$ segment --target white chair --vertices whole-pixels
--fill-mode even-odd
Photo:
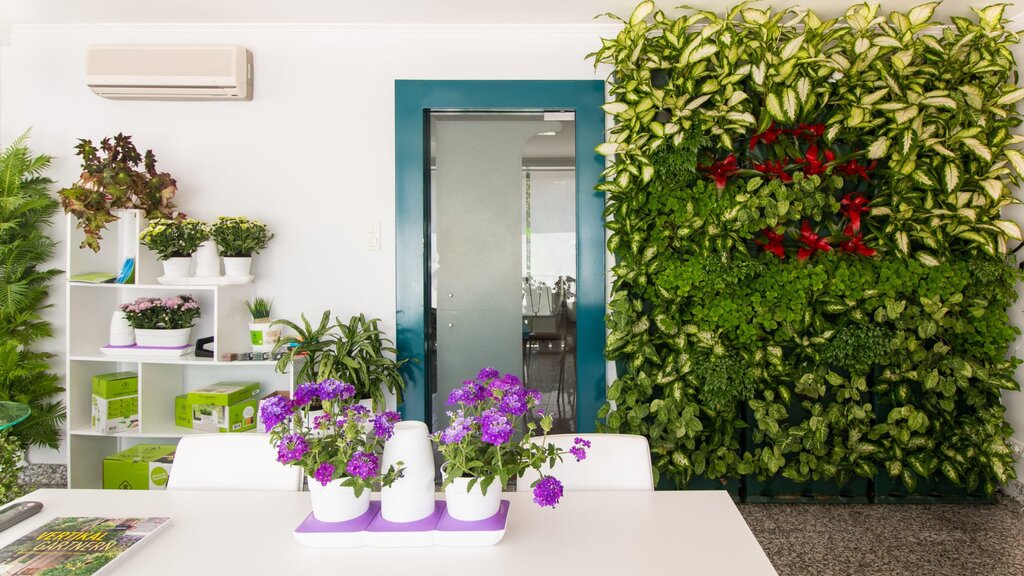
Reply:
[[[652,468],[648,441],[644,436],[616,434],[564,434],[547,436],[547,441],[565,450],[573,446],[574,438],[579,437],[592,442],[585,459],[579,462],[571,455],[563,456],[563,460],[555,463],[554,467],[542,467],[543,472],[557,477],[566,491],[650,491],[654,489]],[[517,491],[529,491],[532,483],[540,477],[535,470],[529,469],[517,482]],[[533,441],[540,443],[542,437],[535,437]]]
[[[167,490],[260,490],[293,491],[302,490],[302,468],[280,464],[276,459],[276,451],[270,443],[270,435],[255,433],[210,433],[184,436],[179,442],[168,481]]]

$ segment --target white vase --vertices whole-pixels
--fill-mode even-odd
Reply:
[[[498,513],[501,501],[501,487],[497,479],[490,485],[486,493],[483,493],[479,479],[467,493],[467,487],[472,478],[455,478],[455,480],[445,489],[445,496],[447,507],[447,512],[453,519],[463,521],[478,521],[490,518]]]
[[[135,329],[136,344],[141,347],[180,348],[189,344],[190,327],[180,329]]]
[[[399,478],[389,487],[381,487],[381,513],[384,519],[390,522],[413,522],[430,516],[434,510],[434,463],[428,426],[422,421],[402,421],[395,424],[393,437],[386,442],[382,457],[381,468],[384,472],[391,466],[401,462],[404,467],[403,477]]]
[[[221,278],[220,267],[220,257],[215,243],[211,240],[207,240],[200,245],[194,254],[193,258],[195,265],[195,275],[196,281],[206,284],[217,284]]]
[[[254,352],[272,352],[281,334],[281,328],[278,326],[273,326],[268,318],[262,321],[249,323],[249,338]]]
[[[110,323],[109,333],[109,346],[131,346],[135,344],[135,332],[121,310],[115,310],[112,315]]]
[[[246,279],[250,276],[251,270],[252,257],[223,257],[225,276],[226,278],[239,280]]]
[[[180,284],[187,283],[191,276],[192,256],[186,257],[172,257],[163,261],[164,275],[157,280],[164,284]]]
[[[325,486],[312,477],[307,477],[311,498],[313,516],[321,522],[342,522],[360,517],[368,511],[370,502],[370,489],[364,489],[360,497],[356,497],[353,487],[342,486],[343,478],[332,480]]]

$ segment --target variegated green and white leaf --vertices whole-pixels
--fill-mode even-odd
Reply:
[[[940,4],[937,2],[930,2],[915,7],[908,13],[908,17],[912,25],[916,27],[929,23],[935,9]]]
[[[776,120],[780,122],[785,122],[787,121],[782,109],[781,101],[778,95],[774,93],[769,93],[766,99],[766,106],[770,115]]]
[[[916,106],[910,106],[894,112],[894,117],[898,124],[905,124],[914,120],[919,114],[919,108]]]
[[[605,156],[609,156],[618,153],[620,148],[620,143],[614,142],[605,142],[595,147],[595,152],[600,155]]]
[[[713,55],[718,52],[718,46],[713,44],[703,44],[696,49],[691,53],[689,55],[688,61],[683,63],[695,63],[705,59]]]
[[[1017,174],[1019,176],[1024,177],[1024,154],[1017,150],[1013,149],[1005,149],[1004,153]]]
[[[987,179],[979,182],[979,184],[986,193],[994,200],[998,200],[1003,193],[1004,189],[1003,183],[997,179]]]
[[[992,224],[998,228],[1005,236],[1018,241],[1024,240],[1021,229],[1017,223],[1009,220],[995,220]]]
[[[931,254],[927,252],[920,251],[915,254],[915,256],[919,262],[927,267],[932,267],[937,266],[941,262]]]
[[[921,102],[922,105],[927,105],[937,107],[943,107],[952,109],[956,109],[958,106],[955,100],[948,97],[942,96],[940,97],[934,97],[924,98]]]
[[[894,47],[898,48],[902,47],[902,43],[897,39],[890,36],[879,35],[875,37],[872,41],[875,45],[883,47]]]
[[[946,190],[947,192],[951,193],[956,190],[960,182],[960,172],[958,167],[951,162],[946,164],[943,173]]]
[[[655,9],[655,3],[651,0],[645,0],[636,7],[630,17],[629,22],[630,25],[636,25],[645,20],[648,15]]]
[[[619,115],[621,114],[630,108],[628,104],[624,102],[615,101],[613,102],[609,102],[603,105],[602,108],[606,113],[614,115]]]
[[[788,60],[797,54],[802,46],[806,35],[801,34],[788,41],[780,53],[780,58],[783,60]]]
[[[808,98],[811,94],[811,82],[809,78],[805,77],[802,77],[797,81],[796,86],[797,94],[802,102],[806,102]]]
[[[800,102],[796,91],[791,88],[787,88],[783,90],[782,99],[782,105],[786,120],[790,123],[795,123],[798,115]]]
[[[867,157],[870,159],[879,159],[884,157],[888,152],[890,142],[889,137],[883,136],[875,140],[869,147],[867,153]]]
[[[996,101],[996,105],[1003,106],[1012,104],[1024,99],[1024,88],[1018,88],[1007,93],[1002,96]]]
[[[933,188],[937,187],[936,184],[931,177],[930,177],[922,170],[919,169],[912,172],[911,176],[920,184],[929,188]]]
[[[862,106],[869,106],[873,104],[879,100],[883,97],[889,92],[889,88],[883,88],[869,94],[861,99],[860,104]]]
[[[741,102],[749,96],[743,91],[737,90],[731,95],[726,104],[728,107],[732,107]]]
[[[972,138],[966,138],[962,140],[962,144],[968,148],[972,152],[981,158],[987,161],[992,161],[992,154],[991,150],[976,139]]]
[[[972,85],[963,85],[958,88],[964,95],[966,101],[971,107],[980,110],[984,106],[984,96],[981,90]]]
[[[897,246],[898,250],[904,254],[909,254],[909,238],[908,234],[904,231],[898,231],[895,235],[895,239]]]

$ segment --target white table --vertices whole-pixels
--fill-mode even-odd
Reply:
[[[269,492],[62,490],[48,489],[35,491],[21,499],[41,501],[45,507],[40,513],[0,534],[1,547],[57,516],[172,516],[172,525],[116,569],[117,575],[178,576],[189,574],[308,576],[319,574],[355,574],[365,568],[367,574],[445,575],[479,573],[495,575],[563,574],[777,576],[771,564],[725,491],[597,492],[566,494],[557,509],[541,508],[532,503],[529,493],[508,493],[503,496],[511,501],[508,530],[497,546],[481,548],[345,549],[310,549],[293,540],[292,531],[310,512],[309,493]]]

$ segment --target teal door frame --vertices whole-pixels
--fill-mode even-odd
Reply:
[[[576,115],[577,305],[577,424],[579,432],[595,431],[598,410],[606,398],[604,351],[605,341],[605,282],[604,195],[595,189],[604,168],[604,158],[593,151],[604,139],[604,81],[569,80],[563,81],[461,81],[395,80],[396,209],[396,301],[397,345],[399,357],[416,360],[406,364],[402,371],[406,386],[401,410],[404,418],[430,422],[431,400],[426,374],[428,354],[426,302],[430,302],[428,226],[430,217],[425,187],[429,179],[429,139],[427,118],[431,110],[481,110],[492,111],[534,109],[574,111]]]

